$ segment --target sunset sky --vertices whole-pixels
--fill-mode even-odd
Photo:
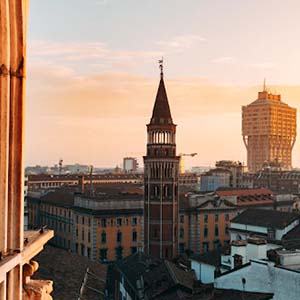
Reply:
[[[300,0],[122,0],[31,0],[28,31],[26,165],[57,163],[59,158],[63,158],[65,163],[81,163],[104,167],[117,166],[125,156],[137,156],[142,163],[141,158],[145,151],[146,127],[151,115],[159,79],[158,61],[162,55],[165,63],[165,82],[174,122],[178,124],[177,139],[178,153],[198,152],[198,156],[187,159],[186,165],[213,165],[216,160],[227,159],[246,161],[246,154],[241,135],[241,106],[249,103],[256,99],[258,91],[262,89],[263,77],[267,78],[269,89],[282,95],[283,101],[299,109],[300,103]],[[300,136],[293,151],[293,166],[300,166]]]

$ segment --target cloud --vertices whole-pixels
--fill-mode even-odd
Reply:
[[[232,63],[236,61],[236,59],[230,56],[226,56],[222,57],[219,57],[212,60],[212,62],[217,64],[222,63]]]
[[[250,64],[251,67],[261,69],[272,69],[277,68],[277,63],[275,62],[258,62],[260,63],[256,63]]]
[[[45,61],[47,60],[58,64],[72,66],[76,69],[80,67],[92,64],[95,66],[100,65],[102,69],[108,69],[112,68],[117,69],[125,69],[131,67],[136,66],[142,62],[154,61],[163,55],[163,52],[159,50],[147,51],[111,50],[106,43],[96,42],[57,42],[45,40],[34,40],[29,44],[28,53],[28,60],[32,60],[41,59]]]
[[[103,6],[107,4],[108,2],[108,0],[98,0],[93,3],[98,6]]]
[[[155,43],[163,49],[163,51],[170,52],[181,52],[192,47],[195,43],[199,42],[203,42],[207,40],[203,37],[198,35],[192,34],[186,34],[188,35],[184,35],[176,36],[168,40],[155,42]]]

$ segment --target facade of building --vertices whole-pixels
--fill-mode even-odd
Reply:
[[[229,186],[232,188],[237,188],[241,187],[242,181],[242,177],[245,168],[242,163],[238,161],[222,160],[221,161],[217,161],[215,165],[217,169],[218,168],[222,168],[230,171],[230,181]]]
[[[107,262],[117,260],[136,252],[143,244],[143,200],[141,195],[133,194],[109,195],[98,194],[94,195],[84,194],[75,194],[70,191],[59,191],[49,192],[40,197],[36,197],[28,196],[29,226],[33,228],[47,225],[48,228],[54,229],[55,235],[51,244],[64,249],[70,250],[93,261]]]
[[[31,191],[36,191],[54,189],[62,187],[66,187],[70,186],[73,187],[79,184],[83,187],[90,188],[92,183],[92,186],[111,185],[129,184],[136,185],[144,185],[144,174],[126,174],[122,173],[122,169],[118,168],[120,172],[119,174],[112,173],[102,174],[96,174],[76,175],[72,174],[66,175],[50,175],[46,174],[32,175],[27,175],[26,186],[26,190]],[[194,173],[179,174],[179,185],[194,190],[198,189],[200,177]]]
[[[296,138],[296,109],[289,106],[281,101],[281,95],[276,95],[269,93],[264,87],[263,91],[258,93],[258,99],[246,106],[242,106],[242,132],[243,138],[247,151],[247,163],[250,172],[255,172],[261,170],[264,164],[276,162],[281,164],[284,169],[291,169],[292,165],[292,151]]]
[[[204,174],[201,175],[200,184],[200,191],[207,192],[211,191],[215,191],[219,188],[231,187],[230,186],[231,178],[231,174],[230,170],[223,168],[216,168],[210,170]]]
[[[297,213],[282,212],[273,210],[249,209],[238,215],[232,219],[231,224],[230,230],[231,234],[231,240],[233,241],[237,240],[238,241],[242,240],[245,241],[253,236],[259,237],[264,239],[268,241],[267,246],[267,250],[280,247],[283,238],[287,233],[295,228],[299,225],[299,214]]]
[[[243,174],[243,186],[251,188],[258,188],[262,187],[267,188],[277,193],[284,194],[300,194],[300,170],[294,170],[290,171],[276,170],[265,169],[261,171],[253,174],[247,173]]]
[[[215,287],[227,289],[234,289],[249,292],[254,292],[269,293],[273,294],[273,300],[298,300],[300,293],[300,260],[299,253],[282,253],[280,254],[282,262],[278,264],[271,261],[254,259],[249,261],[249,262],[241,267],[226,273],[224,273],[217,277],[214,283]],[[290,256],[291,263],[293,260],[294,265],[286,265],[284,261]]]
[[[138,164],[139,166],[137,159],[132,157],[127,157],[123,158],[123,171],[126,173],[136,173],[138,169]]]
[[[222,289],[214,288],[213,285],[206,285],[196,281],[195,272],[192,271],[185,260],[180,260],[172,262],[167,260],[163,260],[141,253],[137,253],[125,259],[114,264],[110,270],[108,276],[109,280],[108,299],[111,300],[135,299],[162,300],[180,300],[184,299],[203,300],[223,300],[227,299],[234,300],[265,300],[274,298],[272,293],[265,293],[247,292],[231,289]]]
[[[194,206],[191,201],[188,209],[180,210],[180,225],[179,229],[180,235],[180,250],[182,253],[184,249],[188,249],[197,254],[203,253],[217,249],[230,243],[230,234],[229,230],[230,226],[230,220],[236,215],[236,207],[229,202],[215,197],[210,197],[210,199],[200,204],[194,202]]]
[[[176,256],[178,252],[178,230],[179,196],[178,191],[179,179],[179,156],[176,156],[176,125],[173,123],[163,78],[162,65],[161,66],[161,76],[156,98],[150,123],[147,126],[147,152],[144,158],[144,226],[145,238],[144,251],[156,257],[170,259]]]
[[[230,233],[231,244],[227,246],[205,254],[191,256],[191,268],[194,270],[198,280],[204,283],[214,283],[215,287],[229,289],[236,289],[240,291],[274,293],[274,299],[288,299],[297,299],[299,292],[298,283],[300,279],[299,231],[299,214],[275,211],[263,209],[250,209],[241,213],[231,220]],[[281,283],[284,277],[293,282],[291,285],[287,284],[282,285]]]

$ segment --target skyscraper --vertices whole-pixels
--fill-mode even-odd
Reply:
[[[254,172],[261,170],[264,164],[277,163],[285,169],[291,169],[292,165],[292,151],[296,138],[296,109],[291,107],[285,103],[281,101],[281,95],[277,95],[267,92],[265,85],[263,91],[258,93],[258,99],[246,106],[242,106],[242,132],[243,138],[247,151],[247,160],[249,171]]]
[[[160,77],[160,81],[150,122],[147,126],[147,153],[144,157],[144,229],[144,249],[146,253],[161,258],[171,259],[177,255],[178,249],[178,215],[179,211],[178,202],[178,184],[179,162],[179,156],[176,156],[176,143],[175,139],[176,133],[176,127],[172,119],[164,82],[162,61],[160,61],[160,66],[161,70]]]

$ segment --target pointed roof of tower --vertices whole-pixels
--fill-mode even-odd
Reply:
[[[161,73],[160,74],[160,81],[158,89],[154,106],[151,119],[150,124],[160,125],[173,124],[171,113],[168,101],[167,95],[163,78],[163,74],[162,59],[160,62]]]

